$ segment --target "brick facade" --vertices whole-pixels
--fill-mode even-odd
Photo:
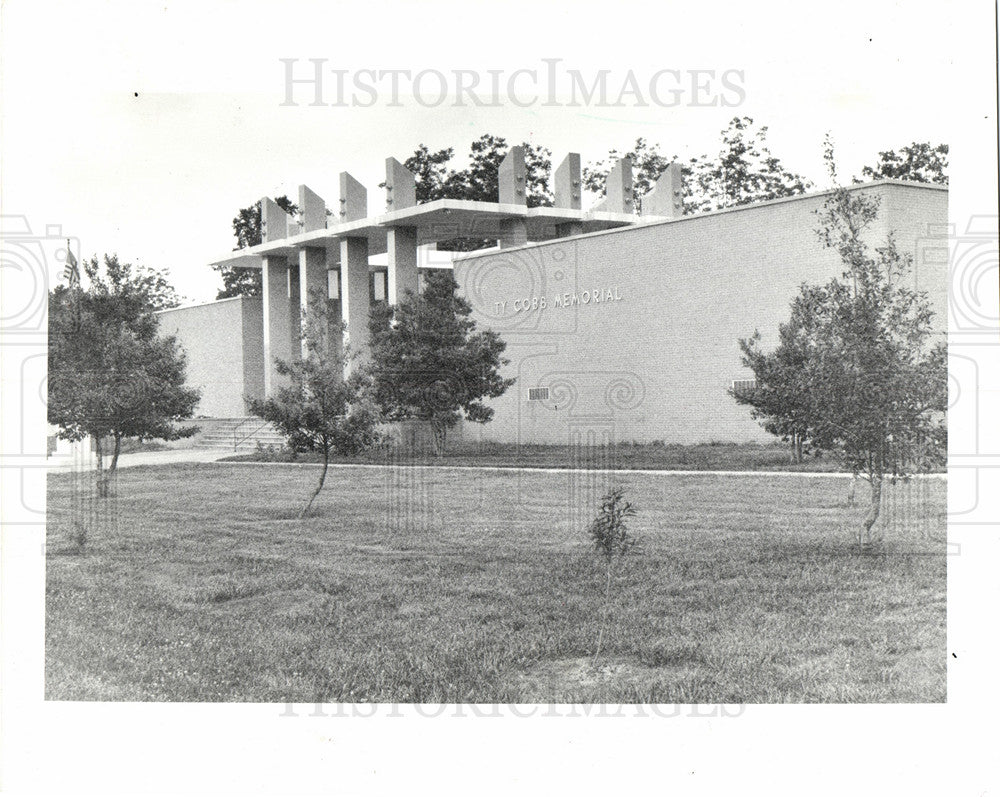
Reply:
[[[737,340],[760,329],[766,347],[776,344],[778,324],[788,318],[789,305],[802,282],[821,283],[844,270],[834,251],[824,249],[815,232],[826,192],[552,241],[456,260],[455,271],[461,290],[474,305],[476,322],[499,332],[508,344],[505,374],[518,380],[506,395],[494,401],[494,421],[465,430],[486,440],[527,443],[599,443],[606,440],[681,443],[772,439],[726,393],[732,381],[753,376],[741,366]],[[915,254],[914,278],[918,287],[927,291],[945,331],[947,264],[925,252],[940,249],[947,219],[947,190],[936,186],[889,182],[858,188],[879,195],[881,210],[870,239],[877,246],[891,229],[901,250]],[[596,288],[602,300],[592,300]]]

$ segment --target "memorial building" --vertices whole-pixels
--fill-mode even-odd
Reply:
[[[608,176],[606,198],[584,210],[579,154],[568,154],[553,174],[554,207],[526,206],[524,151],[514,146],[500,165],[498,203],[445,199],[417,204],[413,176],[394,158],[387,159],[385,210],[371,216],[366,189],[346,172],[340,174],[340,201],[331,207],[305,185],[298,188],[299,213],[294,219],[266,197],[262,201],[263,243],[231,254],[215,263],[262,269],[263,297],[231,299],[162,311],[161,331],[177,335],[188,356],[188,382],[203,391],[198,415],[234,426],[250,427],[243,397],[268,395],[280,381],[273,360],[295,357],[302,349],[302,314],[323,297],[333,299],[351,348],[364,356],[370,310],[375,301],[397,302],[406,292],[419,290],[424,269],[451,268],[479,326],[495,330],[507,343],[505,375],[517,380],[504,396],[492,401],[495,417],[488,425],[466,424],[460,433],[466,438],[525,444],[600,444],[612,441],[685,443],[772,440],[727,393],[734,383],[754,376],[741,365],[738,340],[760,329],[765,346],[772,347],[800,284],[826,282],[844,271],[838,255],[819,242],[817,216],[831,192],[821,192],[684,216],[681,166],[671,164],[635,211],[630,161],[621,159]],[[872,246],[882,245],[891,231],[901,252],[914,256],[914,286],[928,293],[942,335],[946,329],[948,188],[900,180],[852,186],[879,199],[879,215],[869,235]],[[496,240],[495,247],[465,253],[439,252],[435,244],[459,237]]]

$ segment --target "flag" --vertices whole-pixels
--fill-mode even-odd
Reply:
[[[80,275],[77,261],[71,250],[69,241],[67,238],[67,253],[65,263],[64,276],[68,281],[70,287],[78,287],[80,283]]]

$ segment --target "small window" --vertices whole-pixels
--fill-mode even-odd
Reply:
[[[377,270],[370,272],[370,300],[372,303],[377,302],[384,302],[387,298],[387,270]]]
[[[528,400],[530,401],[549,400],[549,388],[545,387],[546,388],[529,388],[528,395]]]
[[[735,380],[731,382],[731,389],[736,392],[752,391],[757,388],[757,380],[753,379],[744,379],[742,380]]]
[[[331,300],[340,300],[340,282],[341,282],[339,269],[331,269],[327,271],[328,297]]]

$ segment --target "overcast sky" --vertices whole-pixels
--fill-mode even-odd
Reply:
[[[293,193],[305,182],[333,205],[337,199],[337,174],[346,169],[368,186],[370,213],[384,207],[379,183],[388,154],[404,160],[419,143],[465,152],[471,140],[485,132],[546,145],[557,163],[566,151],[578,151],[586,164],[643,136],[684,158],[718,150],[719,132],[734,115],[748,115],[769,126],[770,149],[789,167],[825,187],[821,144],[825,131],[833,133],[843,174],[849,178],[880,151],[916,141],[950,142],[976,119],[955,114],[964,79],[955,66],[957,27],[968,23],[960,12],[930,17],[915,5],[857,3],[822,12],[812,4],[742,4],[723,13],[655,3],[648,12],[633,4],[500,3],[474,17],[472,3],[366,4],[164,4],[108,3],[59,5],[13,1],[3,5],[3,54],[2,213],[25,215],[36,232],[53,223],[78,240],[84,255],[116,250],[123,258],[169,269],[177,289],[191,300],[213,299],[220,281],[206,263],[232,248],[231,220],[236,210],[266,194]],[[308,58],[327,58],[324,69],[361,70],[504,70],[504,81],[517,69],[544,70],[543,58],[560,58],[559,70],[577,69],[589,82],[605,68],[615,95],[630,69],[641,87],[660,69],[734,71],[745,98],[738,106],[692,107],[689,94],[680,105],[628,107],[517,107],[505,96],[500,107],[422,107],[404,92],[397,108],[383,90],[372,107],[312,107],[312,88],[294,87],[300,107],[285,107],[284,58],[300,58],[298,75],[309,76]],[[523,76],[518,102],[530,102],[531,90]],[[331,71],[323,99],[336,100]]]

